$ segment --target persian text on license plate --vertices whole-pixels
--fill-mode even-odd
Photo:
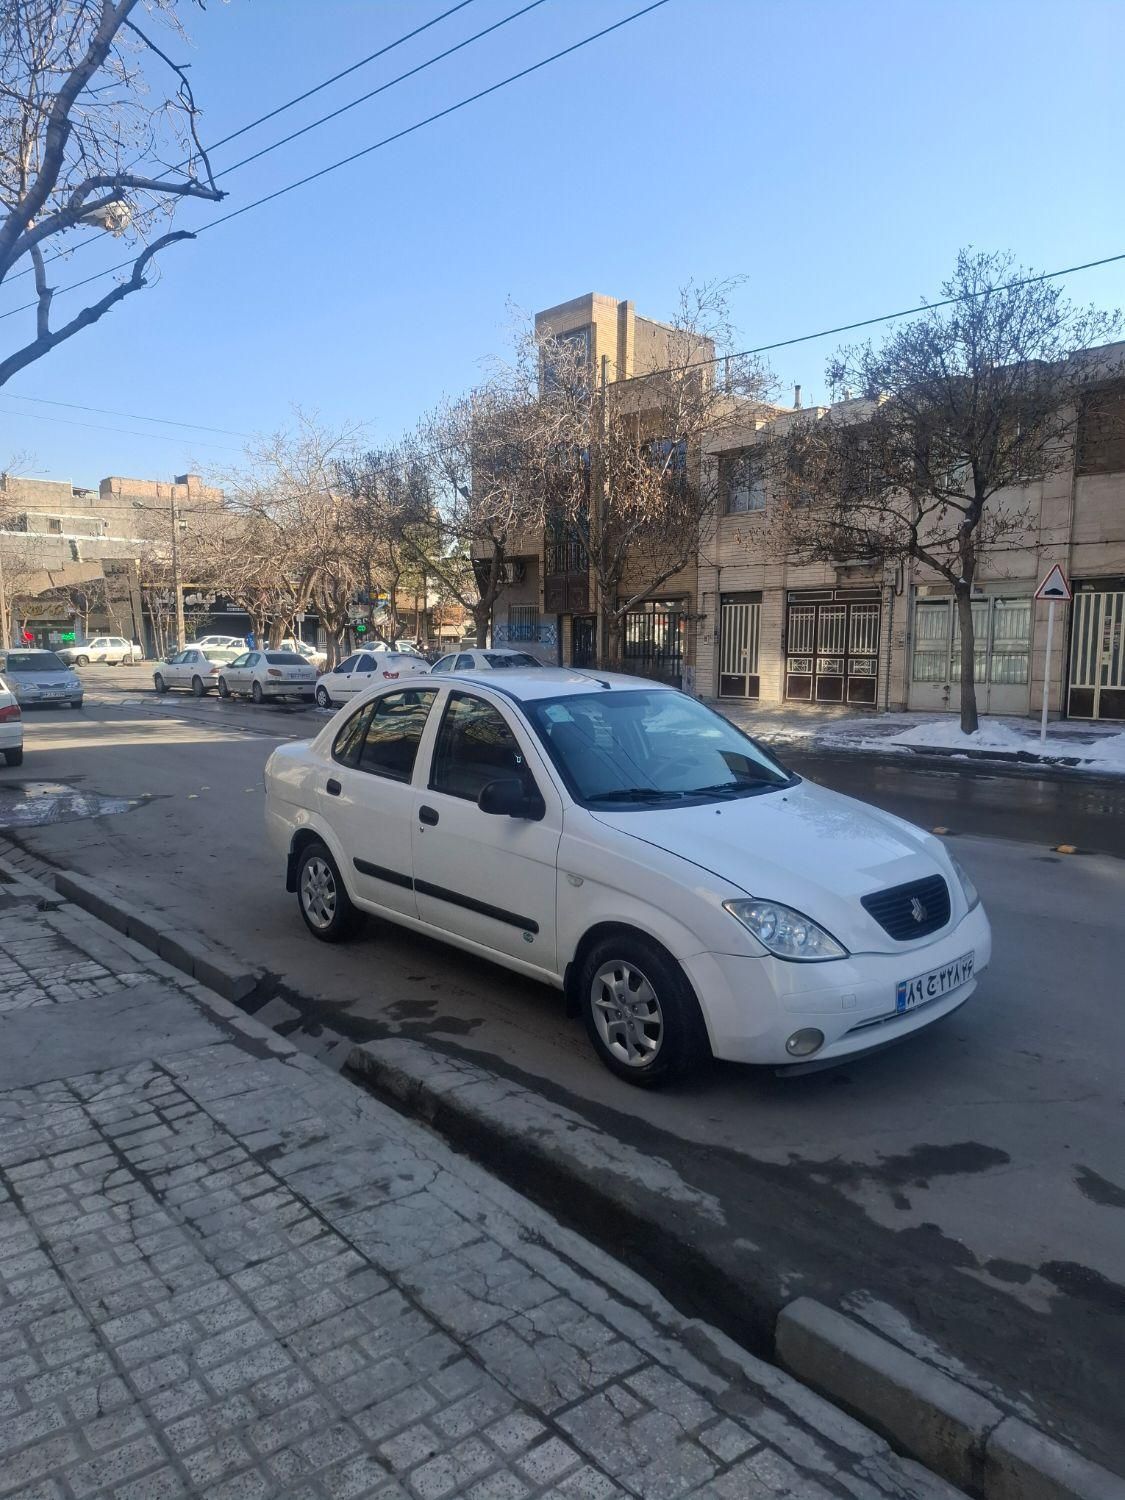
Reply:
[[[896,991],[896,1011],[900,1013],[945,996],[969,981],[973,977],[975,956],[972,951],[941,967],[898,983]]]

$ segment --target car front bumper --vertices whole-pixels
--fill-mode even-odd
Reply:
[[[984,908],[979,904],[955,926],[932,941],[906,946],[896,953],[853,954],[846,959],[821,963],[788,962],[776,958],[700,953],[683,963],[703,1009],[715,1057],[733,1061],[787,1066],[838,1061],[910,1035],[955,1010],[971,996],[991,957],[991,930]],[[898,983],[943,967],[970,952],[974,954],[974,977],[946,994],[902,1013],[895,1012]],[[812,1054],[798,1058],[786,1051],[786,1039],[805,1028],[821,1031],[825,1042]]]

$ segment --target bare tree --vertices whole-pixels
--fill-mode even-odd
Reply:
[[[371,601],[384,592],[387,598],[382,633],[392,642],[401,634],[400,591],[418,582],[422,568],[433,547],[436,524],[430,473],[418,449],[409,442],[343,460],[338,467],[339,483],[347,498],[348,556],[362,590]]]
[[[0,196],[6,212],[0,226],[0,283],[19,267],[33,272],[35,292],[35,335],[0,361],[0,384],[106,314],[116,304],[143,287],[154,255],[174,242],[195,237],[188,231],[155,232],[182,199],[194,198],[217,203],[221,198],[197,130],[199,114],[185,64],[175,61],[170,51],[180,44],[176,0],[72,0],[0,0]],[[69,232],[91,224],[128,240],[134,257],[127,276],[64,323],[52,327],[52,288],[47,267],[70,247]],[[171,39],[152,35],[160,20],[171,28]],[[143,23],[133,18],[142,9]]]
[[[812,560],[920,563],[952,586],[960,631],[960,709],[962,730],[973,734],[978,727],[974,671],[975,636],[971,600],[982,552],[1026,537],[1030,519],[1026,486],[1070,465],[1078,418],[1084,402],[1123,370],[1121,349],[1101,349],[1120,327],[1120,315],[1073,307],[1057,284],[1021,273],[1010,255],[963,251],[941,296],[950,301],[891,331],[882,344],[842,349],[828,365],[831,388],[857,393],[851,402],[789,422],[770,447],[771,486],[775,493],[774,545],[780,553]]]
[[[594,583],[600,662],[614,668],[623,663],[625,617],[694,560],[715,518],[717,479],[713,466],[701,463],[702,441],[745,424],[748,406],[764,402],[770,381],[764,368],[749,357],[730,354],[734,340],[728,311],[729,281],[685,288],[674,320],[667,327],[658,369],[611,383],[606,369],[591,371],[585,348],[563,337],[540,339],[541,404],[551,416],[540,425],[553,445],[546,465],[547,521],[556,533],[578,549]]]

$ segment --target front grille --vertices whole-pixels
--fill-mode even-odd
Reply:
[[[934,933],[948,923],[950,915],[950,902],[947,884],[942,876],[933,876],[872,893],[861,898],[862,905],[891,937],[898,941],[908,941]],[[920,921],[917,915],[919,909],[915,902],[920,903],[922,914]]]

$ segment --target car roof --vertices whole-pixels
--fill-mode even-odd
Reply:
[[[678,691],[667,684],[627,674],[602,672],[597,670],[581,671],[572,668],[543,667],[525,670],[511,669],[496,675],[453,671],[440,674],[439,681],[456,681],[478,689],[491,689],[522,703],[549,697],[574,696],[600,691],[649,690]]]

